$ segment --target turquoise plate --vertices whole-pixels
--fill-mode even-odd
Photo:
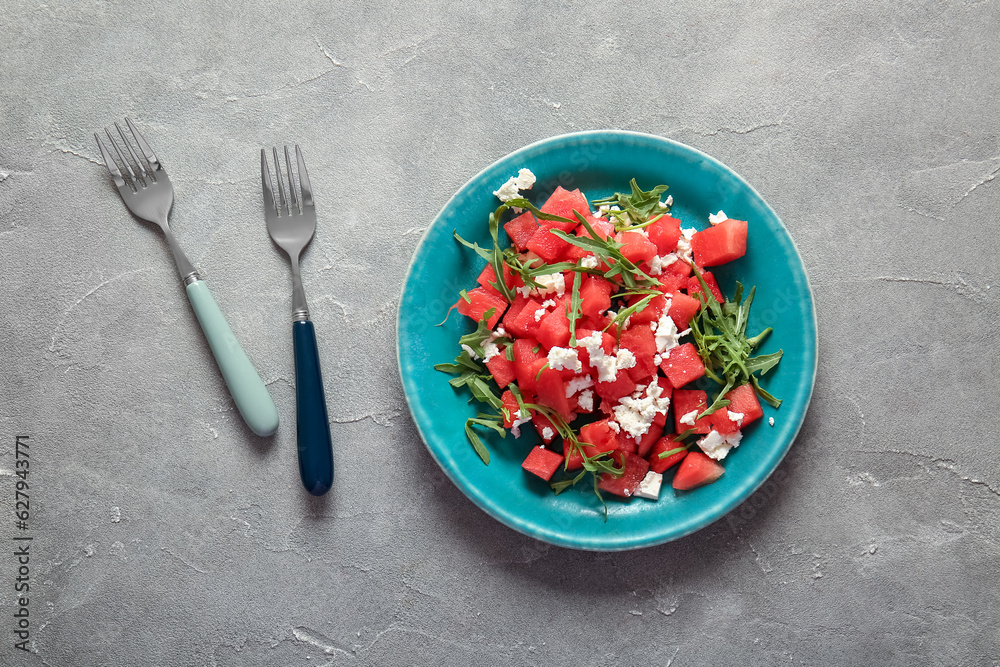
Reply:
[[[685,536],[726,515],[754,492],[780,464],[802,424],[813,388],[817,356],[817,338],[813,299],[801,258],[780,219],[749,184],[720,162],[692,148],[661,137],[621,131],[592,131],[558,136],[529,145],[495,162],[470,180],[446,204],[416,249],[404,286],[397,319],[397,352],[403,387],[414,421],[429,451],[445,473],[475,504],[504,524],[540,540],[570,548],[609,551],[648,547]],[[539,439],[531,426],[523,428],[521,438],[483,437],[493,457],[489,466],[483,464],[465,437],[464,423],[476,410],[466,390],[456,391],[447,383],[450,377],[433,369],[434,364],[452,361],[459,351],[457,337],[474,329],[472,321],[455,312],[440,326],[461,289],[471,289],[485,262],[453,239],[455,229],[465,238],[489,247],[488,216],[500,203],[491,193],[525,166],[539,178],[529,197],[539,205],[557,185],[580,189],[591,199],[628,190],[631,177],[647,190],[663,182],[674,199],[672,213],[687,227],[706,228],[708,215],[723,209],[729,217],[749,221],[748,252],[742,259],[713,270],[723,291],[731,297],[737,280],[757,287],[748,331],[755,333],[769,325],[775,330],[759,351],[785,350],[782,363],[763,380],[764,387],[784,401],[780,409],[765,408],[764,418],[746,428],[742,444],[725,459],[725,475],[713,484],[688,492],[675,492],[670,485],[672,471],[667,472],[659,501],[608,499],[608,520],[590,485],[582,483],[556,497],[545,482],[521,470],[520,463]]]

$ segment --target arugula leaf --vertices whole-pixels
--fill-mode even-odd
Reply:
[[[619,311],[610,323],[605,327],[603,331],[607,331],[612,325],[616,325],[616,343],[620,341],[620,337],[625,323],[630,316],[644,309],[651,301],[651,300],[661,293],[655,292],[644,297],[634,304]]]
[[[673,449],[662,452],[658,455],[658,458],[661,459],[667,458],[683,451],[687,451],[687,446],[682,446]]]
[[[569,344],[571,348],[576,347],[577,343],[576,334],[576,323],[582,314],[582,301],[580,295],[581,274],[575,271],[573,280],[571,302],[568,315],[570,326],[570,337]]]
[[[484,444],[478,434],[477,434],[472,426],[477,425],[489,428],[497,432],[500,436],[505,437],[506,431],[502,426],[501,417],[484,414],[480,413],[476,418],[470,418],[466,421],[465,430],[467,436],[474,449],[486,465],[490,464],[490,455]]]
[[[669,206],[661,205],[660,196],[668,189],[668,185],[658,185],[650,191],[642,191],[634,178],[630,182],[631,194],[617,193],[605,198],[594,200],[590,202],[599,209],[603,206],[609,208],[606,213],[615,219],[616,230],[623,231],[642,228],[653,222],[669,211]],[[610,206],[618,206],[622,211],[611,210]]]
[[[759,377],[764,375],[778,364],[783,354],[782,350],[766,355],[750,356],[771,331],[770,327],[750,339],[746,335],[750,305],[754,299],[755,288],[751,288],[745,300],[743,300],[743,285],[738,281],[733,300],[726,299],[721,305],[715,300],[697,267],[691,264],[702,290],[698,295],[702,305],[690,324],[693,338],[706,370],[706,376],[723,387],[712,403],[698,418],[702,418],[729,404],[723,397],[734,387],[751,382],[758,395],[773,406],[778,407],[781,402],[759,386]]]

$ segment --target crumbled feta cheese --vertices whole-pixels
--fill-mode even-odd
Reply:
[[[654,363],[656,366],[660,366],[663,360],[663,356],[659,354],[655,354],[654,357]]]
[[[556,302],[553,300],[547,300],[540,304],[540,308],[535,311],[534,315],[534,319],[537,323],[546,313],[548,307],[556,306]]]
[[[676,325],[670,316],[668,312],[671,306],[671,300],[667,298],[665,307],[657,323],[657,327],[654,336],[657,352],[661,357],[665,355],[672,349],[679,345],[679,339],[690,332],[690,328],[680,332],[677,330]]]
[[[742,422],[745,416],[745,413],[739,413],[727,410],[728,416],[731,421],[736,422],[738,426],[742,426]]]
[[[649,470],[635,491],[635,496],[657,501],[662,484],[662,474]]]
[[[677,261],[678,257],[677,253],[669,253],[662,256],[654,256],[649,262],[649,269],[648,273],[652,276],[661,275],[663,269]]]
[[[563,273],[557,273],[538,275],[533,279],[543,287],[533,289],[531,293],[537,295],[545,295],[554,293],[558,296],[562,296],[565,292],[565,281]]]
[[[615,419],[624,430],[637,441],[647,432],[657,414],[666,414],[670,404],[670,395],[663,395],[663,391],[658,382],[654,382],[645,387],[639,389],[630,397],[623,397],[613,411]]]
[[[597,267],[599,262],[598,258],[594,255],[590,255],[585,257],[581,259],[581,267],[585,268],[589,268],[593,269]]]
[[[510,430],[514,434],[515,438],[520,438],[520,426],[527,423],[531,422],[531,418],[530,413],[525,415],[523,410],[518,410],[517,417],[513,422]]]
[[[531,291],[531,286],[522,286],[520,287],[516,287],[516,292],[522,296],[526,298],[528,297]]]
[[[717,460],[724,460],[731,449],[738,446],[742,438],[742,433],[738,432],[731,434],[723,435],[712,429],[709,434],[698,440],[699,447],[711,458]]]
[[[774,418],[770,416],[769,421],[769,425],[773,427],[775,422]]]
[[[465,344],[461,344],[461,348],[467,352],[470,358],[478,361],[479,357],[471,347]]]
[[[665,201],[666,205],[670,207],[673,203],[673,199],[672,195],[668,195],[668,196]]]
[[[614,421],[610,420],[608,422],[608,427],[616,433],[620,433],[621,429],[618,423]]]
[[[616,369],[628,369],[636,366],[637,361],[633,353],[626,348],[621,348],[616,356]]]
[[[550,440],[554,438],[555,434],[553,430],[549,427],[544,427],[542,433],[542,438],[545,440]]]
[[[523,168],[519,170],[518,175],[509,179],[496,191],[492,193],[500,199],[500,200],[506,202],[519,197],[519,191],[531,189],[536,180],[535,176],[528,168]]]
[[[582,363],[579,359],[577,350],[555,346],[549,350],[547,357],[550,368],[554,370],[571,370],[575,372],[579,372],[583,370]]]
[[[697,230],[693,228],[689,228],[687,229],[682,229],[682,235],[678,241],[676,254],[681,258],[689,262],[692,261],[691,239]]]
[[[699,411],[696,409],[684,414],[679,420],[681,424],[685,424],[693,427],[695,423]]]
[[[484,352],[485,354],[483,359],[484,363],[489,361],[493,358],[499,356],[501,353],[499,349],[499,346],[494,343],[490,342],[485,342],[483,348],[484,346]]]
[[[566,397],[569,398],[580,391],[594,386],[594,380],[588,375],[580,375],[570,378],[566,383]]]
[[[577,402],[581,410],[588,412],[592,411],[594,407],[593,402],[593,391],[588,389],[581,392],[577,398]]]
[[[709,214],[709,221],[712,225],[716,225],[728,219],[728,217],[724,211],[720,210],[717,214]]]
[[[601,331],[596,331],[588,336],[578,339],[578,344],[586,349],[588,353],[590,361],[590,365],[598,370],[598,382],[604,382],[613,381],[616,376],[617,369],[616,356],[606,355],[602,347],[603,341],[603,335]]]

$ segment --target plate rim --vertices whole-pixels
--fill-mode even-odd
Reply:
[[[525,145],[494,160],[465,181],[448,199],[433,218],[411,255],[399,294],[396,317],[396,355],[397,369],[408,412],[425,448],[438,467],[461,492],[470,501],[491,518],[524,535],[558,546],[577,550],[597,552],[620,552],[656,546],[678,540],[696,532],[732,513],[756,493],[771,477],[780,466],[800,433],[814,393],[819,356],[819,336],[815,294],[802,255],[794,238],[779,215],[752,185],[738,172],[714,157],[694,147],[670,138],[645,132],[611,129],[594,129],[549,136]],[[414,412],[403,369],[400,331],[404,298],[418,258],[432,230],[457,197],[471,183],[477,180],[501,162],[549,144],[608,136],[666,144],[676,151],[692,153],[697,157],[730,174],[766,207],[786,234],[800,266],[809,298],[812,321],[812,333],[813,363],[811,368],[806,369],[809,375],[807,395],[803,404],[801,418],[783,450],[770,469],[755,485],[749,488],[738,502],[721,514],[706,516],[677,533],[634,540],[620,539],[609,545],[586,544],[561,537],[539,526],[518,524],[486,504],[452,473],[429,444],[423,428]]]

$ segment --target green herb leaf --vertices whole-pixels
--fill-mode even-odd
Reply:
[[[571,348],[576,347],[577,343],[576,336],[576,323],[582,314],[582,301],[580,295],[581,274],[575,271],[573,280],[571,302],[568,315],[571,333],[569,343]]]
[[[676,454],[687,450],[687,446],[682,446],[674,449],[668,450],[659,454],[657,458],[662,459],[667,458]]]

